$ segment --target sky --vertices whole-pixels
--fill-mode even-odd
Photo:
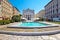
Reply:
[[[52,0],[9,0],[9,2],[19,10],[21,14],[22,14],[22,13],[24,9],[28,9],[28,8],[35,11],[35,13],[37,13],[42,10],[43,10],[45,5],[51,1]]]

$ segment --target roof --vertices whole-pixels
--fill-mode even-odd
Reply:
[[[45,7],[50,4],[53,0],[52,0],[46,5],[45,6]]]
[[[33,10],[32,10],[28,8],[29,9],[22,10],[24,11],[28,10],[29,11],[35,11]]]
[[[17,7],[14,6],[15,9],[20,12]]]

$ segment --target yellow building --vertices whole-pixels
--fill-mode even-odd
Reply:
[[[11,19],[13,12],[13,6],[7,1],[9,0],[3,0],[1,1],[2,11],[2,15],[3,19]]]
[[[1,13],[2,9],[1,2],[3,0],[0,0],[0,20],[2,20],[2,11]]]
[[[45,14],[45,10],[43,10],[39,11],[36,15],[35,13],[35,18],[44,18]]]
[[[2,20],[2,14],[1,9],[2,11],[1,4],[0,7],[0,20]]]
[[[7,1],[9,0],[0,0],[0,20],[7,20],[11,19],[13,15],[19,15],[19,10],[15,7],[12,6],[10,2]]]
[[[20,13],[20,11],[15,7],[13,7],[13,15],[19,15]]]

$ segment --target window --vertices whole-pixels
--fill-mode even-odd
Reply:
[[[60,18],[59,19],[60,21]]]
[[[54,9],[54,4],[53,7]]]
[[[53,12],[54,14],[54,9]]]
[[[58,9],[56,9],[56,10],[58,14]]]
[[[60,16],[57,15],[56,17],[58,18]]]

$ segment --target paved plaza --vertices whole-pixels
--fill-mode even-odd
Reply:
[[[10,35],[4,34],[0,34],[0,40],[60,40],[60,34],[51,35],[39,36],[22,36]],[[0,27],[3,28],[7,27],[7,25],[3,25],[3,26]],[[12,24],[8,24],[8,25],[15,24],[17,23],[10,23]],[[60,29],[59,27],[55,29]],[[48,27],[48,29],[49,29],[49,28]],[[12,29],[11,28],[11,30],[12,30]],[[15,30],[16,30],[16,29],[15,28]],[[42,28],[42,30],[43,30],[43,29]]]
[[[18,36],[12,35],[0,34],[0,40],[60,40],[60,34],[53,35],[43,36]]]

